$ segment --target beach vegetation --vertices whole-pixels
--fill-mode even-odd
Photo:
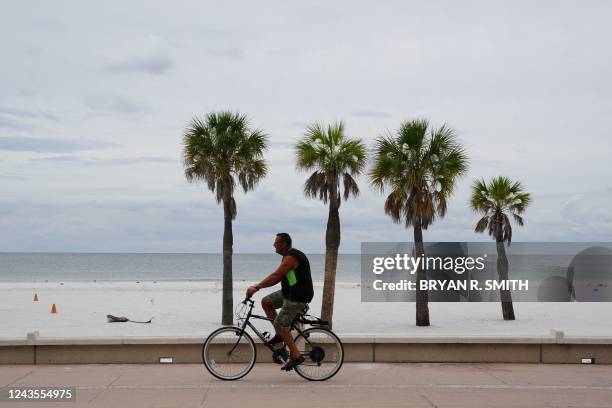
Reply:
[[[209,113],[203,118],[196,117],[191,120],[183,135],[183,153],[185,176],[189,182],[203,181],[215,196],[217,203],[222,204],[224,213],[223,254],[222,325],[229,325],[233,324],[233,289],[232,268],[233,240],[232,223],[238,213],[234,193],[237,184],[245,193],[254,189],[256,185],[267,173],[267,166],[263,155],[267,147],[267,136],[261,129],[251,129],[247,116],[237,112],[223,111]]]
[[[381,192],[389,191],[383,210],[397,223],[404,223],[406,228],[412,226],[416,257],[424,257],[423,232],[438,219],[444,217],[447,211],[447,204],[458,179],[466,173],[468,165],[467,154],[456,138],[454,130],[445,125],[434,129],[426,119],[418,119],[403,122],[395,132],[390,132],[377,138],[374,149],[373,165],[369,173],[371,184]],[[420,282],[427,279],[426,269],[419,265],[416,274],[416,326],[430,326],[427,290],[422,290]]]
[[[496,242],[498,279],[502,282],[508,280],[509,263],[506,254],[504,243],[511,244],[513,232],[510,217],[510,215],[518,226],[524,226],[522,215],[531,201],[530,193],[525,192],[521,183],[504,176],[498,176],[487,182],[483,179],[473,182],[470,205],[474,212],[482,215],[475,228],[475,233],[482,233],[487,232]],[[503,320],[516,320],[512,302],[511,291],[507,288],[500,288],[500,295]]]
[[[304,193],[307,197],[322,200],[324,204],[329,204],[325,238],[326,251],[325,256],[324,284],[322,301],[321,318],[328,323],[331,330],[332,324],[337,262],[341,235],[339,211],[342,199],[346,200],[359,195],[359,190],[356,178],[364,169],[366,164],[367,148],[361,139],[346,137],[344,123],[340,121],[327,126],[316,122],[307,127],[304,137],[295,144],[295,150],[297,161],[297,168],[303,171],[312,172],[306,181],[304,187]]]

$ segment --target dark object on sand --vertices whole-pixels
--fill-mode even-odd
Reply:
[[[143,323],[150,323],[152,322],[152,318],[147,321],[135,321],[131,320],[126,317],[119,317],[108,314],[107,317],[109,323],[118,322],[124,322]]]

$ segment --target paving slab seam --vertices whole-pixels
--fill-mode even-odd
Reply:
[[[101,395],[103,394],[105,390],[110,389],[107,387],[112,387],[114,383],[118,381],[125,373],[125,371],[123,371],[113,380],[105,387],[100,387],[100,392],[99,392],[90,400],[87,402],[90,404],[94,401]],[[77,387],[77,389],[86,389],[88,388],[82,387]]]
[[[118,390],[125,389],[140,389],[147,390],[151,389],[176,390],[199,389],[207,389],[211,387],[207,385],[188,385],[184,386],[178,385],[167,386],[161,385],[117,385],[107,386],[103,385],[97,386],[93,386],[76,386],[77,389],[87,390],[106,389],[110,390],[114,389]],[[222,387],[225,388],[233,388],[231,387]]]
[[[313,385],[309,383],[301,384],[290,383],[292,384],[253,384],[227,385],[223,384],[197,385],[182,386],[178,385],[172,386],[153,385],[149,386],[145,385],[77,386],[77,390],[93,390],[100,389],[104,390],[139,389],[146,390],[163,389],[167,390],[204,389],[241,389],[245,388],[250,389],[258,389],[262,388],[275,389],[293,389],[300,388],[317,389],[324,388],[339,389],[343,388],[392,389],[407,389],[430,388],[455,389],[467,389],[534,390],[587,390],[612,391],[612,386],[590,386],[568,385],[504,385],[500,384],[496,385],[454,384],[321,384]]]
[[[206,399],[210,390],[210,386],[211,384],[209,383],[207,388],[206,389],[206,390],[200,404],[202,406],[206,405],[205,404]]]
[[[431,400],[421,393],[419,393],[419,396],[427,402],[429,403],[432,408],[438,408],[438,405],[437,405],[431,401]]]
[[[473,367],[477,370],[499,381],[503,384],[508,385],[508,383],[501,378],[500,378],[493,373],[489,370],[486,370],[484,366],[476,365],[471,365],[471,367]]]
[[[90,404],[94,402],[103,392],[104,394],[105,389],[103,388],[99,390],[101,391],[97,393],[96,393],[93,398],[91,398],[88,402],[88,404]],[[81,387],[77,387],[77,391],[79,389],[81,389]]]
[[[2,387],[3,388],[9,387],[19,381],[27,377],[33,373],[35,369],[32,369],[32,370],[18,378]]]

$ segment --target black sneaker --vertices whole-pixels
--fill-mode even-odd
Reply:
[[[303,356],[301,356],[295,359],[292,358],[289,362],[282,367],[281,370],[287,371],[287,372],[292,370],[295,367],[303,363],[304,363],[305,359]]]

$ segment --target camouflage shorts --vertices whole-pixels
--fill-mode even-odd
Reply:
[[[285,330],[289,330],[292,323],[297,315],[304,310],[307,303],[295,301],[283,298],[282,291],[279,290],[270,294],[266,297],[270,299],[274,309],[281,309],[273,323],[275,326]]]

